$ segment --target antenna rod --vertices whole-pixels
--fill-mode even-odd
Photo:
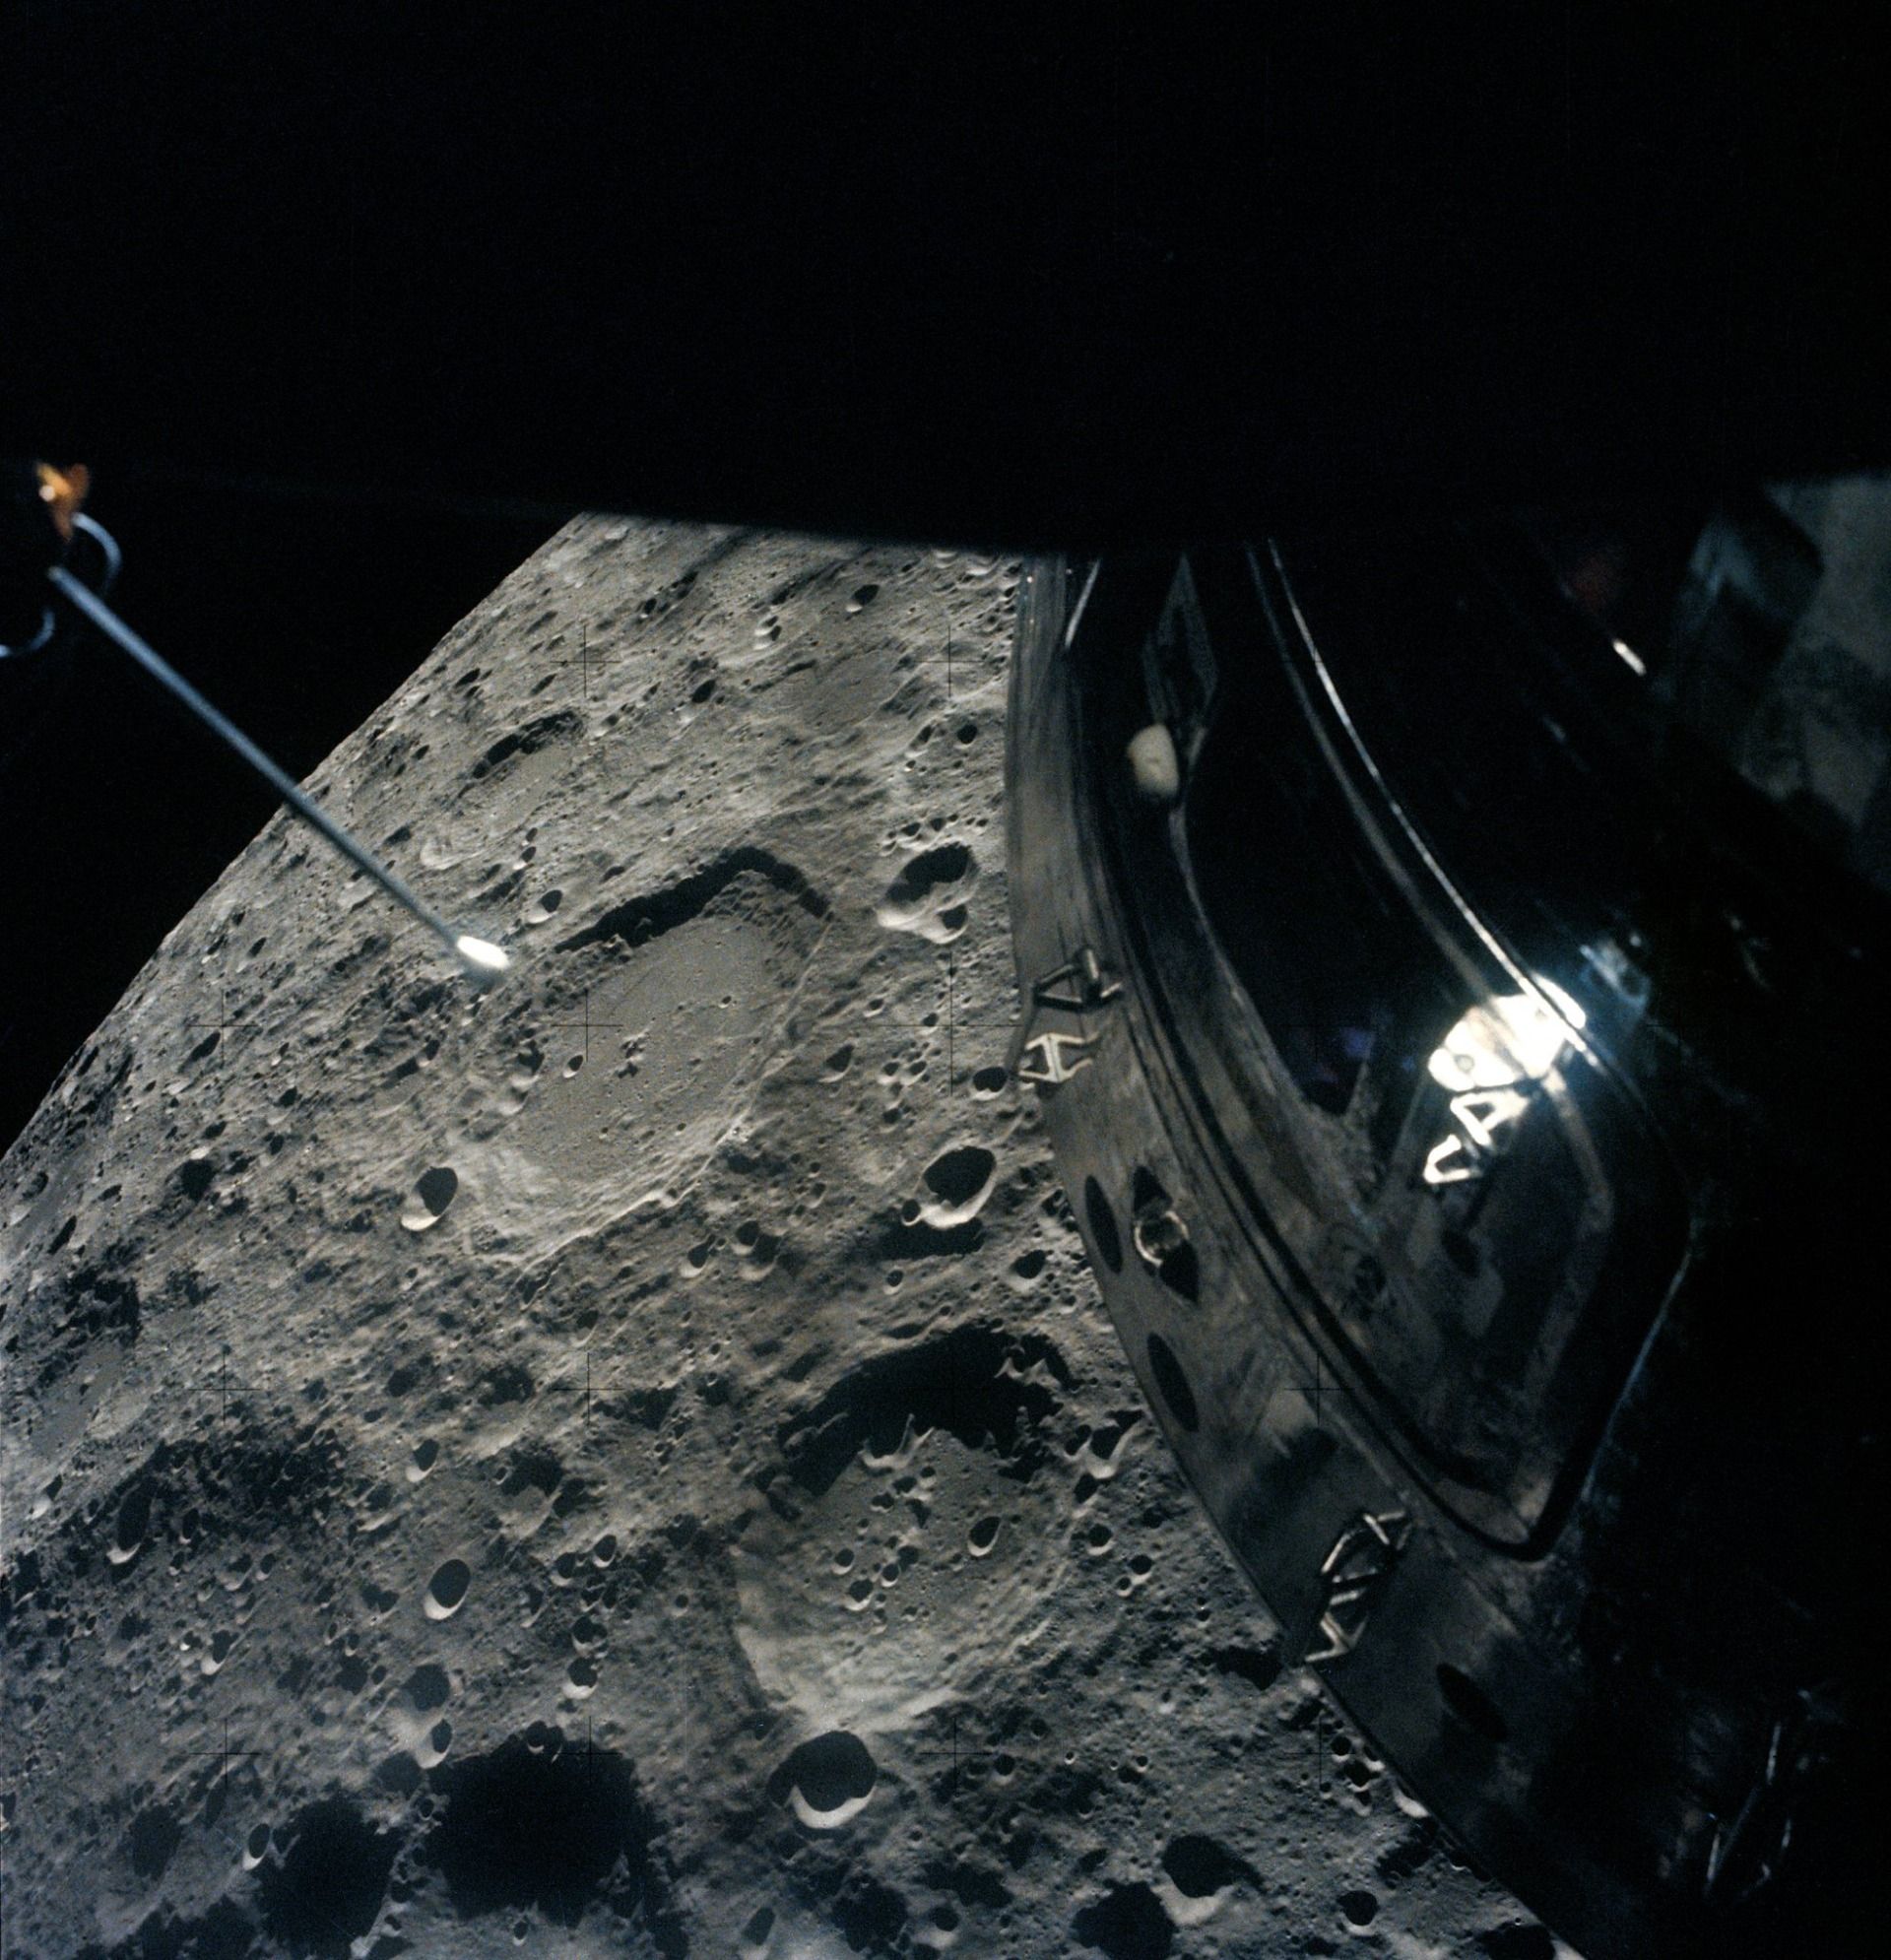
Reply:
[[[470,970],[489,975],[509,966],[509,956],[496,945],[457,931],[424,902],[404,882],[336,821],[272,759],[168,664],[98,595],[61,566],[53,566],[47,574],[55,589],[75,608],[197,716],[263,778],[290,808],[439,939]]]

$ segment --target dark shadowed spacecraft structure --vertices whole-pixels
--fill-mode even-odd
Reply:
[[[1858,1822],[1870,1808],[1880,1684],[1858,1564],[1882,1503],[1882,1379],[1869,1323],[1887,1068],[1867,1029],[1891,979],[1891,725],[1886,724],[1891,491],[1872,480],[1795,487],[1675,512],[1620,511],[1039,563],[1021,626],[1009,744],[1024,1074],[1041,1084],[1060,1162],[1105,1297],[1150,1401],[1205,1505],[1306,1662],[1453,1831],[1588,1956],[1837,1950],[1867,1909]]]

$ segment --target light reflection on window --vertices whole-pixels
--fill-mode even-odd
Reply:
[[[1543,999],[1525,993],[1501,996],[1468,1009],[1427,1060],[1431,1078],[1451,1093],[1450,1109],[1456,1126],[1427,1151],[1423,1172],[1424,1183],[1435,1186],[1464,1182],[1478,1176],[1501,1145],[1501,1132],[1522,1117],[1531,1105],[1530,1087],[1549,1077],[1587,1020],[1583,1008],[1552,981],[1532,976]]]

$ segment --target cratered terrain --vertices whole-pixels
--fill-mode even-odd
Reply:
[[[1294,1668],[1146,1418],[1087,1271],[1029,1091],[1005,1074],[1014,997],[1004,874],[1001,727],[1019,564],[956,552],[856,547],[775,534],[590,517],[573,522],[453,631],[310,786],[453,922],[505,944],[513,967],[483,992],[300,826],[274,819],[162,946],[0,1166],[5,1361],[0,1835],[10,1960],[471,1960],[503,1954],[1182,1956],[1383,1953],[1541,1960],[1556,1944],[1475,1870]]]

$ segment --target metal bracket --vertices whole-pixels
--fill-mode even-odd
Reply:
[[[1036,1053],[1039,1058],[1037,1067],[1021,1062],[1015,1070],[1018,1079],[1043,1084],[1057,1084],[1069,1080],[1078,1070],[1089,1065],[1092,1058],[1087,1051],[1094,1046],[1094,1037],[1086,1037],[1051,1030],[1033,1037],[1022,1045],[1021,1054]],[[1067,1050],[1081,1051],[1076,1061],[1066,1064],[1063,1053]]]
[[[1046,1085],[1061,1084],[1089,1063],[1097,1036],[1052,1029],[1032,1034],[1040,1012],[1046,1009],[1081,1015],[1113,1003],[1123,992],[1120,983],[1106,979],[1096,953],[1085,944],[1067,963],[1035,980],[1030,987],[1029,1010],[1018,1030],[1009,1065],[1020,1080]],[[1035,1064],[1023,1062],[1022,1057],[1035,1054]],[[1067,1062],[1067,1053],[1077,1058]]]
[[[1408,1514],[1398,1510],[1380,1514],[1362,1512],[1338,1535],[1321,1566],[1325,1601],[1317,1628],[1325,1644],[1306,1653],[1305,1665],[1315,1665],[1340,1658],[1353,1650],[1367,1627],[1376,1594],[1407,1538],[1412,1525]]]
[[[1059,1009],[1080,1014],[1108,1004],[1122,995],[1121,983],[1105,980],[1098,957],[1089,945],[1082,945],[1067,963],[1033,982],[1031,991],[1034,1007]],[[1067,982],[1072,984],[1075,993],[1061,995],[1056,990]]]

